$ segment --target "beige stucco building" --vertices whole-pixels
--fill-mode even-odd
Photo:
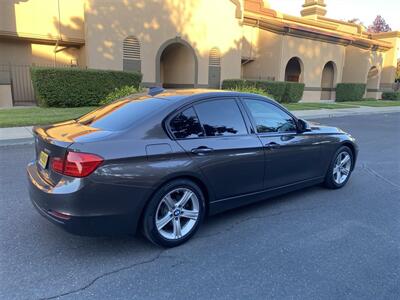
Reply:
[[[283,80],[305,82],[304,102],[335,99],[335,85],[340,82],[350,82],[367,83],[366,97],[379,98],[382,91],[391,88],[394,81],[400,44],[400,31],[370,35],[362,26],[331,19],[325,17],[327,7],[324,0],[305,0],[300,17],[289,16],[273,10],[266,0],[63,0],[1,0],[0,7],[0,105],[24,104],[32,101],[34,97],[30,84],[28,65],[39,65],[74,66],[101,69],[126,70],[137,70],[142,72],[144,85],[163,85],[167,87],[219,87],[222,80],[238,78],[285,81]]]

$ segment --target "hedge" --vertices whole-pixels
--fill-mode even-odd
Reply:
[[[338,102],[353,101],[358,101],[362,99],[363,99],[365,92],[366,88],[366,84],[356,83],[338,83],[336,89],[336,101]]]
[[[102,105],[110,104],[111,103],[122,98],[124,98],[136,93],[140,92],[140,88],[139,90],[135,88],[132,86],[124,86],[120,88],[117,88],[112,92],[108,94],[105,98],[101,100],[99,104]]]
[[[304,83],[286,82],[286,87],[284,95],[282,101],[282,103],[295,103],[299,102],[302,99],[304,91],[305,85]]]
[[[125,86],[131,86],[137,90],[140,86],[142,75],[135,72],[129,72],[87,69],[65,68],[53,68],[31,67],[31,73],[32,81],[36,96],[38,98],[40,106],[51,107],[68,107],[95,106],[100,104],[110,93],[114,92],[116,88],[121,88]]]
[[[400,100],[400,92],[386,92],[382,93],[382,99],[385,100]]]
[[[222,89],[229,90],[239,90],[242,88],[256,88],[262,90],[276,100],[276,101],[284,103],[295,102],[299,102],[303,95],[305,85],[302,83],[289,82],[269,81],[255,81],[236,79],[230,79],[228,80],[224,80],[222,84]]]

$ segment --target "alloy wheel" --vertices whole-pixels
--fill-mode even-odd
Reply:
[[[167,193],[160,202],[157,208],[155,218],[155,223],[157,230],[162,237],[168,240],[176,240],[185,237],[195,226],[199,217],[199,208],[200,206],[198,198],[194,192],[187,188],[177,188]]]
[[[347,179],[349,176],[351,171],[352,161],[351,157],[349,153],[345,151],[339,153],[336,159],[335,164],[333,170],[333,178],[336,184],[340,185],[344,183]]]

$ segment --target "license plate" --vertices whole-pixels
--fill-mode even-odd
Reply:
[[[46,152],[42,151],[41,150],[39,157],[39,161],[38,161],[40,166],[44,169],[46,168],[48,160],[48,156],[49,156]]]

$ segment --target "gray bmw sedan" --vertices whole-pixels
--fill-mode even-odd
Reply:
[[[139,228],[151,242],[164,247],[172,247],[182,244],[193,236],[206,216],[313,185],[322,184],[331,189],[341,188],[347,183],[354,168],[358,151],[354,138],[337,128],[313,124],[297,118],[275,101],[258,95],[234,92],[202,90],[160,91],[150,90],[150,95],[134,96],[122,99],[93,111],[77,119],[48,126],[34,127],[36,159],[27,166],[30,194],[34,207],[47,219],[73,233],[85,235],[102,235],[135,233]]]

